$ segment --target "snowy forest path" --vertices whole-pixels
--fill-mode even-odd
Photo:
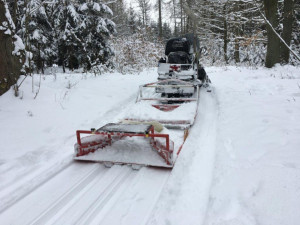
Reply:
[[[174,222],[168,217],[173,217],[178,223],[187,218],[178,218],[177,210],[190,202],[192,207],[199,212],[199,207],[205,212],[211,179],[209,175],[212,171],[214,160],[214,145],[217,110],[216,112],[215,96],[203,89],[200,95],[197,120],[190,131],[189,137],[184,146],[173,170],[169,170],[144,167],[137,171],[128,166],[116,165],[108,169],[101,164],[73,162],[69,149],[73,142],[69,137],[69,130],[59,141],[55,141],[55,145],[64,146],[53,152],[61,154],[58,160],[25,168],[37,168],[37,171],[27,170],[24,175],[13,182],[2,187],[10,192],[1,192],[3,198],[0,196],[2,211],[0,215],[0,221],[4,224],[128,224],[147,224],[160,213],[161,206],[165,207],[161,211],[168,220]],[[100,104],[93,113],[89,112],[91,119],[81,118],[78,126],[87,127],[92,125],[99,127],[109,122],[118,122],[124,115],[123,111],[134,105],[135,90],[128,93],[114,103],[110,102],[106,105]],[[199,214],[190,214],[190,221],[199,221]],[[105,97],[110,98],[111,93],[107,93]],[[99,111],[99,107],[103,107],[103,111]],[[89,99],[84,96],[83,100]],[[66,104],[66,108],[71,106]]]

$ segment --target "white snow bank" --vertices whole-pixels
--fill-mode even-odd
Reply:
[[[261,69],[255,70],[230,67],[224,69],[218,68],[209,68],[208,73],[216,89],[219,105],[219,118],[215,170],[210,198],[209,208],[205,224],[212,225],[242,224],[246,225],[267,224],[277,225],[282,224],[294,225],[299,224],[300,216],[298,212],[300,207],[300,168],[299,164],[300,158],[300,137],[300,72],[299,68],[288,66],[282,67],[278,66],[272,69]]]

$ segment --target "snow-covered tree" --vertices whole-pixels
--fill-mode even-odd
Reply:
[[[63,68],[67,67],[70,69],[74,69],[79,67],[79,63],[80,51],[82,48],[82,44],[80,36],[79,27],[81,23],[81,19],[74,1],[69,0],[65,0],[61,2],[57,2],[55,16],[56,14],[55,23],[55,28],[57,31],[57,37],[56,35],[58,46],[58,63],[63,66]]]
[[[164,46],[162,42],[155,42],[149,39],[149,33],[146,32],[146,30],[142,30],[130,36],[119,36],[114,39],[114,46],[115,52],[114,63],[117,70],[118,71],[124,74],[129,73],[134,73],[141,72],[145,68],[149,68],[157,66],[157,63],[160,57],[163,56]]]
[[[31,13],[31,19],[28,25],[28,29],[30,44],[30,50],[33,54],[33,60],[35,64],[35,68],[39,71],[41,70],[44,74],[44,68],[46,65],[56,54],[51,47],[51,43],[54,41],[53,32],[54,28],[49,17],[49,13],[48,10],[47,5],[41,4],[42,3],[33,2],[31,7],[37,9]]]
[[[109,7],[97,0],[93,1],[77,0],[64,0],[56,1],[34,0],[21,0],[16,4],[12,3],[9,10],[18,12],[16,17],[18,33],[24,41],[28,51],[33,52],[33,59],[32,68],[43,71],[44,66],[50,66],[54,63],[61,65],[70,69],[75,69],[82,65],[88,70],[97,65],[101,64],[108,67],[108,62],[113,53],[109,43],[110,35],[116,32],[114,22],[110,19],[112,16],[112,12]]]
[[[89,1],[88,3],[84,3],[79,6],[79,13],[81,20],[79,26],[79,35],[81,40],[82,46],[82,62],[89,71],[93,66],[105,65],[110,66],[106,63],[110,63],[109,60],[114,54],[112,49],[109,45],[108,40],[110,36],[116,32],[115,27],[115,23],[107,17],[112,16],[112,12],[109,7],[101,3],[93,1]]]

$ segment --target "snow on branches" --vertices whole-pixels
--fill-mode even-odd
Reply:
[[[140,32],[134,34],[130,36],[120,36],[113,39],[113,44],[115,52],[114,62],[116,70],[122,74],[131,73],[136,73],[141,72],[145,68],[149,68],[157,66],[157,63],[160,57],[164,56],[164,45],[160,42],[154,42],[148,39],[145,33]]]
[[[87,70],[91,70],[93,66],[106,65],[109,60],[113,55],[113,52],[108,41],[111,35],[115,33],[115,25],[111,19],[112,13],[109,7],[104,4],[97,1],[90,1],[86,2],[77,0],[73,1],[61,1],[43,2],[31,0],[32,1],[24,1],[18,1],[18,11],[22,15],[18,15],[18,30],[21,36],[28,41],[28,48],[33,54],[33,68],[38,71],[42,71],[46,66],[50,66],[54,63],[72,70],[82,66]]]

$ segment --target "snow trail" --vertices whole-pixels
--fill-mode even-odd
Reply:
[[[187,224],[194,224],[197,220],[197,224],[201,224],[205,217],[209,198],[209,194],[212,178],[215,156],[215,146],[218,111],[216,98],[214,91],[208,92],[203,88],[200,93],[200,100],[197,119],[191,130],[168,180],[161,194],[158,202],[147,224],[156,225],[170,224],[174,225]]]
[[[262,224],[287,224],[296,225],[300,219],[297,211],[300,207],[299,156],[300,110],[300,77],[299,68],[288,66],[268,70],[263,68],[256,69],[227,67],[221,68],[212,67],[207,69],[215,88],[212,93],[201,90],[197,119],[172,171],[150,168],[142,168],[136,171],[127,166],[115,166],[106,169],[102,164],[72,162],[73,146],[76,141],[75,130],[99,126],[107,122],[116,122],[124,116],[124,112],[135,104],[134,97],[139,85],[156,80],[157,76],[155,71],[147,72],[140,76],[123,76],[115,74],[84,79],[78,74],[58,76],[56,81],[46,76],[42,81],[43,86],[36,101],[31,99],[31,83],[25,81],[23,88],[27,89],[22,100],[12,97],[9,92],[0,97],[0,116],[2,145],[0,157],[0,224],[77,224],[149,224],[153,225],[186,224],[224,225],[239,224],[251,225]],[[80,81],[70,90],[65,88],[68,81]],[[18,123],[18,135],[14,137],[15,131]]]

